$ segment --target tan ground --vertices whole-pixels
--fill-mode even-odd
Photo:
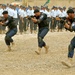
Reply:
[[[67,47],[70,41],[75,34],[74,33],[66,32],[58,32],[60,33],[56,32],[52,33],[49,32],[47,36],[46,35],[45,40],[50,47],[49,52],[50,53],[46,54],[44,53],[44,49],[42,49],[42,52],[40,56],[39,56],[35,54],[35,50],[37,50],[37,35],[33,34],[34,35],[30,34],[16,35],[14,38],[15,42],[15,46],[13,47],[13,51],[11,52],[7,52],[6,50],[7,48],[4,42],[4,35],[0,35],[0,75],[75,75],[75,58],[74,56],[74,60],[73,64],[74,63],[72,68],[68,68],[62,65],[61,62],[62,60],[66,60],[67,58]]]

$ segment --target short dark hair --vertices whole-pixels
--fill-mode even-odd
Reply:
[[[73,9],[69,9],[67,12],[67,14],[72,13],[74,13]]]
[[[40,12],[39,9],[35,9],[34,12],[35,13]]]
[[[8,11],[5,11],[1,14],[5,15],[3,14],[8,14]]]

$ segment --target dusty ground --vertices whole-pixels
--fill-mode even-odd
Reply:
[[[14,37],[15,42],[15,46],[11,49],[14,49],[10,52],[7,52],[6,50],[7,48],[4,42],[4,36],[6,35],[0,35],[0,75],[75,75],[75,56],[74,59],[73,63],[74,63],[72,68],[68,68],[62,65],[61,62],[62,60],[66,60],[67,58],[67,47],[70,41],[75,34],[74,33],[66,32],[58,32],[60,33],[56,32],[52,33],[49,32],[45,38],[44,40],[45,40],[50,47],[49,49],[49,53],[47,54],[44,53],[44,49],[42,49],[42,52],[40,56],[39,54],[39,56],[35,54],[35,50],[37,50],[37,35],[33,34],[29,34],[17,35]]]

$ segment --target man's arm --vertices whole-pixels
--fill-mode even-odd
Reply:
[[[72,25],[71,28],[74,32],[75,30],[75,25]]]
[[[8,20],[4,22],[0,22],[0,25],[4,26],[8,26],[7,25],[9,21],[10,20]]]
[[[42,21],[47,19],[47,15],[45,14],[41,15],[42,16],[38,19],[38,23],[40,23]]]
[[[73,31],[75,31],[75,26],[72,26],[70,22],[69,23],[65,23],[64,27],[68,30],[72,32]]]
[[[44,20],[47,19],[47,15],[46,14],[42,14],[44,15],[41,15],[39,19],[33,18],[32,19],[33,22],[35,23],[39,23]]]

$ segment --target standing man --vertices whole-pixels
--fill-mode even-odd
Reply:
[[[51,32],[55,32],[56,24],[56,19],[55,19],[57,15],[56,11],[56,7],[54,5],[51,11],[51,25],[50,29],[51,27]]]
[[[8,26],[8,32],[6,34],[5,38],[5,42],[8,47],[8,51],[11,51],[11,45],[10,47],[11,43],[13,46],[14,42],[12,38],[17,32],[17,26],[16,26],[13,18],[9,16],[8,17],[8,12],[6,11],[3,12],[4,21],[2,22],[0,22],[0,25],[4,26]]]
[[[75,42],[75,36],[74,36],[70,43],[69,47],[68,48],[68,60],[64,62],[63,60],[62,64],[70,68],[71,66],[72,68],[72,61],[74,54]],[[68,16],[68,19],[66,19],[67,21],[65,23],[65,28],[69,30],[70,31],[75,31],[75,15],[73,10],[71,9],[70,8],[67,12]]]
[[[14,11],[13,17],[15,21],[16,25],[18,25],[18,16],[16,8],[16,6],[13,6],[13,13]]]
[[[2,6],[0,3],[0,20],[2,19],[2,15],[3,11]],[[2,31],[2,26],[0,26],[0,34],[2,34],[3,30]]]
[[[39,55],[40,55],[42,47],[44,47],[46,51],[47,54],[48,52],[48,48],[49,48],[43,40],[46,35],[47,34],[49,30],[48,25],[49,27],[48,23],[49,24],[47,21],[47,15],[43,13],[41,13],[37,8],[35,11],[34,9],[35,17],[36,18],[32,18],[32,20],[34,23],[38,23],[38,29],[39,27],[38,34],[38,51],[34,51]]]
[[[26,34],[27,28],[27,23],[28,21],[27,16],[26,7],[24,7],[24,14],[23,12],[24,20],[23,18],[24,22],[24,31]]]
[[[27,14],[29,17],[34,16],[34,11],[31,6],[30,8],[29,6],[29,11],[28,9]],[[33,33],[33,29],[34,25],[33,21],[30,19],[29,21],[30,25],[30,29],[31,35]]]
[[[22,34],[24,29],[23,30],[24,22],[24,15],[23,17],[24,11],[24,6],[20,6],[19,13],[19,28],[20,34]]]

